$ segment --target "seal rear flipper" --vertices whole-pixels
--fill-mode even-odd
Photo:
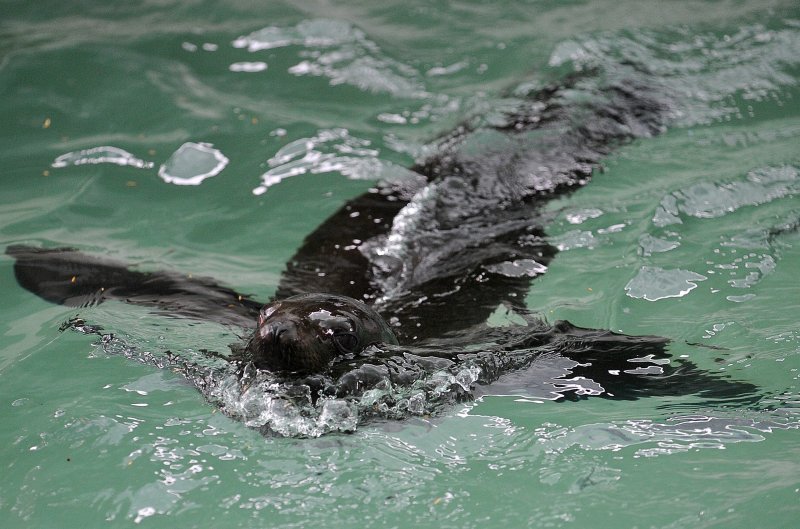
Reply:
[[[141,272],[130,269],[125,263],[88,255],[72,248],[45,249],[13,244],[6,249],[6,254],[15,259],[14,270],[17,281],[23,288],[52,303],[75,307],[84,307],[96,305],[110,299],[153,308],[165,314],[246,327],[253,325],[261,304],[220,285],[208,278],[196,278],[172,272]]]

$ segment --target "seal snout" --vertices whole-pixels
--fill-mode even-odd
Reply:
[[[292,370],[298,367],[296,356],[301,346],[299,342],[299,330],[296,323],[290,320],[276,320],[278,321],[264,322],[256,331],[259,355],[258,362],[268,368],[282,370]]]
[[[287,343],[298,336],[296,326],[291,322],[281,322],[273,323],[265,323],[258,329],[258,333],[265,344],[270,343],[276,346],[282,342]]]

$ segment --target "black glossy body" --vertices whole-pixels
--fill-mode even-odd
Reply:
[[[665,338],[633,337],[532,320],[528,328],[501,330],[487,328],[484,321],[501,304],[527,314],[524,299],[534,277],[544,272],[558,251],[548,242],[544,229],[551,217],[545,203],[586,184],[605,156],[622,143],[661,132],[669,116],[669,100],[639,67],[620,65],[611,70],[574,76],[516,100],[516,110],[491,121],[467,124],[436,142],[431,156],[412,167],[418,177],[381,185],[351,200],[306,238],[286,267],[273,304],[264,306],[206,278],[194,278],[171,272],[137,272],[120,263],[89,256],[72,249],[40,249],[21,246],[8,247],[6,253],[16,259],[15,274],[21,286],[49,301],[80,307],[112,299],[148,306],[161,312],[256,329],[242,353],[244,359],[271,370],[304,373],[326,372],[338,378],[340,390],[374,373],[404,373],[395,383],[402,383],[423,359],[437,358],[444,362],[479,361],[486,383],[519,366],[516,358],[530,359],[545,353],[576,360],[567,370],[601,382],[601,396],[698,393],[727,396],[752,392],[751,385],[727,382],[698,371],[690,361],[666,362]],[[367,346],[378,341],[389,346],[384,355],[357,355]],[[472,346],[491,334],[493,345],[477,355]],[[413,351],[400,357],[392,347],[396,337]],[[657,359],[648,370],[630,369],[644,358]]]
[[[467,124],[437,141],[432,155],[412,168],[419,176],[399,183],[385,183],[350,201],[311,234],[288,263],[278,288],[277,299],[306,292],[334,292],[367,301],[385,317],[396,318],[395,331],[404,344],[458,333],[484,321],[500,304],[525,311],[524,299],[533,278],[544,271],[558,251],[548,241],[544,230],[551,217],[545,203],[586,184],[605,156],[622,143],[661,132],[668,117],[670,104],[656,85],[631,66],[613,74],[596,72],[570,77],[518,101],[516,110],[488,123]],[[527,263],[527,270],[516,275],[501,272],[513,263]]]

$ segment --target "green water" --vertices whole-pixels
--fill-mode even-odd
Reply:
[[[789,227],[800,218],[800,63],[800,13],[795,2],[592,2],[346,2],[174,2],[113,6],[106,2],[4,2],[0,29],[0,245],[69,246],[139,264],[142,269],[168,268],[213,277],[263,300],[272,295],[285,262],[308,234],[345,201],[371,187],[367,177],[401,174],[432,139],[466,119],[501,109],[514,86],[540,84],[572,69],[583,53],[603,58],[639,57],[664,76],[680,108],[668,133],[623,147],[586,188],[549,206],[558,214],[548,232],[563,250],[528,294],[528,304],[552,320],[567,319],[578,325],[670,337],[673,357],[685,355],[702,368],[758,385],[763,399],[753,407],[708,406],[691,397],[541,403],[517,396],[489,395],[434,417],[362,425],[355,433],[310,439],[268,438],[220,414],[177,374],[104,351],[94,337],[58,330],[62,322],[76,314],[117,334],[139,351],[221,349],[237,338],[228,328],[172,320],[113,302],[85,310],[50,305],[18,287],[8,257],[0,258],[0,469],[0,523],[1,527],[394,527],[791,528],[800,521],[800,303],[800,232]],[[158,176],[160,165],[184,171],[173,155],[186,142],[209,142],[230,161],[221,172],[197,185],[171,185]],[[256,195],[264,173],[284,166],[273,158],[283,146],[307,138],[301,171]],[[102,146],[121,148],[140,163],[87,163],[87,153],[52,167],[58,157]]]

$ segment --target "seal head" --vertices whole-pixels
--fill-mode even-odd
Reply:
[[[260,310],[256,331],[245,348],[245,357],[261,369],[307,374],[323,372],[334,358],[342,355],[357,354],[370,345],[378,343],[397,344],[397,340],[390,328],[378,313],[361,302],[348,297],[328,294],[302,294],[266,305]]]

